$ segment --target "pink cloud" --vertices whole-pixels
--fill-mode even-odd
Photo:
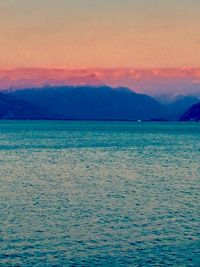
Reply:
[[[161,93],[167,91],[178,93],[185,92],[200,92],[200,89],[196,87],[199,83],[200,77],[200,69],[188,68],[181,68],[175,69],[171,68],[165,69],[161,69],[157,68],[153,69],[135,69],[127,68],[105,69],[91,69],[55,68],[17,68],[19,69],[0,70],[0,90],[33,87],[49,86],[72,85],[87,85],[96,86],[105,84],[112,86],[126,86],[134,90],[141,92],[146,92],[154,94],[157,93]]]

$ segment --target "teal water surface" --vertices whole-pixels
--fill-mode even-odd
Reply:
[[[200,266],[200,123],[146,123],[124,122],[78,122],[46,121],[0,121],[0,266],[141,266]]]

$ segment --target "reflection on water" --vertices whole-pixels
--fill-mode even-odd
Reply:
[[[0,262],[0,266],[200,266],[200,164],[200,123],[150,123],[112,122],[46,122],[0,121]]]

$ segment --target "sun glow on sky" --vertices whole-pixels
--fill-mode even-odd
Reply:
[[[159,68],[176,67],[199,67],[200,57],[200,33],[199,29],[200,21],[199,11],[200,7],[200,0],[194,0],[126,0],[24,0],[8,0],[0,2],[0,68],[33,67],[52,67],[59,66],[79,68],[116,68],[133,67],[146,68],[155,67]]]

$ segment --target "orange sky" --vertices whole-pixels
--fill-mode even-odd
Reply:
[[[117,0],[7,0],[0,2],[0,68],[33,67],[60,67],[58,66],[81,68],[108,68],[137,67],[141,68],[152,67],[200,67],[200,33],[199,29],[200,21],[199,11],[200,7],[200,1],[195,0]]]

